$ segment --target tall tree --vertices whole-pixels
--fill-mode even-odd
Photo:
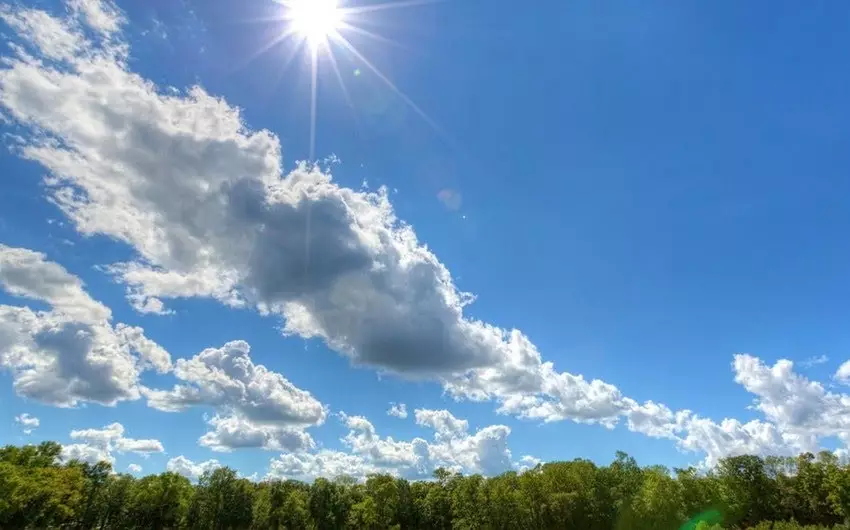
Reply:
[[[764,462],[761,457],[750,455],[741,455],[720,460],[716,473],[720,484],[721,498],[727,510],[730,521],[743,526],[753,525],[764,520],[773,520],[778,513],[778,491],[776,483],[769,478],[765,470]]]

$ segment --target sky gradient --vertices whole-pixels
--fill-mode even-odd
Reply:
[[[850,146],[846,29],[850,5],[833,1],[802,9],[797,2],[553,2],[530,9],[509,1],[353,2],[339,37],[318,50],[313,77],[310,46],[289,31],[288,7],[270,0],[121,2],[70,0],[3,5],[0,100],[0,444],[59,440],[65,458],[108,459],[121,472],[145,473],[175,470],[193,478],[215,465],[230,465],[246,476],[299,478],[383,472],[424,479],[437,467],[491,475],[548,461],[582,457],[605,463],[622,449],[646,464],[712,466],[720,457],[737,454],[793,454],[824,449],[846,454],[850,437],[848,301]]]

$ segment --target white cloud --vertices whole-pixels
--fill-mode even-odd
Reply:
[[[181,455],[167,461],[166,471],[177,473],[186,477],[193,481],[196,480],[207,471],[212,471],[222,466],[219,461],[213,459],[197,463]]]
[[[313,440],[303,429],[324,423],[327,413],[326,408],[308,392],[298,388],[278,373],[270,371],[262,365],[255,365],[250,357],[250,346],[245,341],[232,341],[219,348],[208,348],[190,359],[179,359],[174,368],[174,375],[186,384],[178,384],[170,390],[142,389],[150,406],[165,411],[179,411],[194,405],[212,406],[221,413],[208,421],[214,429],[200,438],[200,443],[217,451],[226,451],[241,447],[261,447],[271,450],[301,450],[313,447]]]
[[[268,474],[268,478],[279,479],[293,479],[305,481],[311,481],[319,477],[335,478],[341,476],[350,476],[356,478],[363,478],[369,474],[381,472],[376,466],[367,463],[362,457],[339,451],[323,450],[316,453],[283,454],[278,458],[271,460]]]
[[[62,68],[24,56],[12,58],[0,73],[0,104],[16,121],[39,130],[22,149],[22,156],[42,164],[52,175],[46,182],[49,195],[82,234],[103,234],[132,245],[139,257],[129,263],[115,264],[110,270],[129,287],[132,302],[146,311],[165,312],[164,300],[175,297],[210,297],[232,305],[247,304],[283,317],[285,333],[321,338],[356,363],[410,376],[429,376],[443,381],[456,397],[500,400],[503,411],[531,418],[564,419],[611,424],[623,410],[621,397],[613,386],[554,371],[519,330],[506,330],[463,316],[472,295],[458,291],[448,270],[417,238],[413,229],[396,218],[386,193],[347,189],[334,184],[329,174],[303,167],[283,176],[279,139],[268,131],[250,131],[236,108],[196,87],[186,94],[160,93],[153,84],[130,72],[123,57],[93,43]]]
[[[146,297],[128,290],[127,299],[131,306],[138,312],[144,314],[167,315],[174,314],[174,311],[166,308],[163,301],[155,297]]]
[[[684,410],[675,413],[663,404],[648,401],[642,405],[635,404],[627,413],[627,426],[631,431],[645,434],[652,437],[661,438],[676,438],[676,434],[682,431],[691,415],[690,411]]]
[[[841,364],[833,377],[839,382],[847,384],[850,383],[850,359]]]
[[[543,461],[535,457],[528,455],[524,455],[526,456],[521,457],[518,463],[518,471],[523,472],[533,469]]]
[[[192,405],[203,404],[235,411],[249,419],[257,421],[279,422],[297,425],[311,425],[320,423],[326,418],[326,409],[309,392],[299,389],[278,373],[270,371],[262,365],[255,365],[250,357],[250,345],[244,341],[232,341],[219,348],[208,348],[190,359],[179,359],[174,369],[174,376],[188,384],[176,385],[171,391],[152,391],[147,393],[152,406],[164,410],[180,410]]]
[[[34,311],[27,307],[0,305],[0,367],[11,371],[15,390],[20,395],[58,406],[70,407],[86,401],[110,405],[139,397],[138,381],[140,372],[151,367],[163,372],[170,369],[170,354],[145,336],[142,329],[118,323],[114,328],[110,322],[111,311],[86,293],[80,280],[55,263],[48,261],[43,253],[0,245],[0,287],[11,294],[47,303],[51,309],[46,311]]]
[[[349,430],[342,440],[348,451],[321,450],[313,453],[296,453],[284,454],[270,462],[269,476],[277,478],[296,478],[302,480],[312,480],[318,477],[333,477],[347,475],[361,479],[371,473],[387,473],[414,479],[429,478],[435,469],[442,467],[458,472],[494,475],[510,469],[518,469],[538,461],[532,457],[524,457],[518,462],[513,462],[506,442],[511,429],[502,425],[494,425],[483,428],[472,434],[467,433],[468,422],[456,418],[447,411],[418,409],[415,414],[422,424],[435,429],[434,442],[429,442],[422,438],[406,441],[380,437],[371,422],[361,416],[350,416],[340,412],[339,418]]]
[[[821,354],[823,355],[813,356],[806,359],[800,363],[802,367],[809,368],[829,362],[829,356]]]
[[[143,328],[118,324],[115,329],[117,334],[127,346],[137,353],[144,368],[151,368],[160,373],[167,373],[172,369],[171,358],[169,353],[157,343],[145,337]]]
[[[127,468],[129,472],[134,473],[141,473],[143,469],[140,465],[134,463],[130,463]]]
[[[744,454],[769,455],[790,455],[820,450],[820,439],[835,436],[840,437],[850,429],[850,396],[826,391],[822,385],[794,372],[792,361],[779,359],[772,367],[752,355],[740,354],[734,357],[733,366],[736,381],[755,396],[753,407],[764,415],[766,420],[754,420],[744,423],[729,417],[718,422],[698,416],[687,410],[674,412],[664,405],[648,402],[641,407],[633,402],[628,413],[628,425],[630,429],[655,437],[671,438],[684,450],[705,454],[704,465],[711,467],[722,457]]]
[[[168,314],[172,312],[166,308],[162,298],[185,298],[210,296],[230,306],[237,307],[245,305],[232,286],[234,280],[221,275],[213,268],[199,271],[194,275],[185,275],[132,262],[115,264],[106,268],[112,275],[127,284],[128,299],[133,307],[141,313]]]
[[[821,436],[836,435],[850,428],[850,396],[828,392],[822,385],[794,372],[792,362],[788,360],[779,360],[771,368],[757,358],[749,355],[736,355],[734,361],[735,380],[756,396],[754,405],[768,419],[784,430],[801,433],[817,434]]]
[[[130,452],[138,454],[147,454],[164,452],[163,446],[159,440],[149,439],[140,440],[132,439],[124,439],[122,438],[115,441],[115,448],[119,453]]]
[[[456,418],[449,411],[445,410],[416,409],[414,412],[416,423],[434,429],[438,438],[450,438],[464,435],[468,429],[468,421]]]
[[[106,446],[120,453],[129,452],[133,452],[138,454],[159,453],[164,451],[162,444],[157,440],[148,439],[144,440],[132,439],[124,437],[124,427],[119,423],[113,423],[101,429],[93,429],[75,430],[70,433],[70,437],[75,440],[81,440],[92,445]]]
[[[81,14],[86,20],[88,26],[106,35],[116,32],[125,21],[119,9],[110,0],[71,0],[69,4],[73,10]]]
[[[115,460],[111,453],[105,447],[86,444],[68,444],[62,446],[61,456],[62,460],[67,461],[75,460],[92,464],[96,464],[102,461],[114,464]]]
[[[47,260],[44,254],[27,249],[10,247],[0,244],[0,282],[11,295],[45,302],[51,305],[55,312],[79,322],[96,324],[111,318],[111,311],[104,305],[94,300],[84,291],[82,282],[59,265]]]
[[[780,455],[791,456],[810,449],[801,447],[794,441],[785,437],[773,424],[756,420],[745,423],[732,419],[725,419],[719,424],[707,419],[695,417],[688,422],[685,436],[680,442],[681,447],[686,450],[700,452],[705,454],[704,466],[709,468],[714,466],[720,458],[747,454],[763,456],[772,455]]]
[[[23,413],[15,417],[15,422],[20,428],[21,426],[23,432],[28,435],[32,433],[34,429],[38,428],[40,425],[40,420],[28,413]]]
[[[237,416],[222,417],[215,416],[207,422],[212,426],[213,430],[203,435],[199,440],[199,444],[219,452],[227,452],[240,448],[253,448],[260,447],[268,450],[294,452],[309,450],[313,448],[315,444],[311,436],[300,427],[285,427],[252,422],[243,417]]]
[[[407,419],[408,415],[406,404],[402,403],[390,403],[390,407],[387,412],[388,415],[402,419]]]
[[[0,6],[0,18],[25,39],[33,44],[41,54],[48,58],[58,60],[69,59],[82,52],[86,43],[82,35],[71,27],[68,22],[57,19],[40,10],[32,9],[13,10],[8,6]]]
[[[124,437],[125,428],[119,423],[113,423],[100,429],[73,430],[70,434],[71,439],[79,443],[63,445],[62,452],[62,459],[66,461],[76,459],[94,464],[100,461],[104,461],[114,464],[113,452],[138,454],[144,456],[154,453],[163,453],[164,449],[160,441],[153,439],[133,439]]]
[[[569,420],[585,423],[598,423],[612,428],[631,407],[632,401],[624,397],[614,385],[598,380],[587,381],[583,376],[555,371],[553,363],[543,362],[537,348],[522,334],[515,330],[506,334],[507,345],[502,363],[447,378],[446,388],[454,397],[478,400],[496,400],[500,402],[499,412],[547,422]]]

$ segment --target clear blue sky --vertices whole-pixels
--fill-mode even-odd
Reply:
[[[18,310],[0,316],[0,443],[48,440],[109,453],[121,472],[132,462],[157,473],[180,455],[197,464],[213,458],[248,474],[307,477],[341,471],[316,464],[317,454],[348,462],[352,474],[375,469],[413,476],[441,463],[472,473],[522,467],[525,454],[544,461],[584,457],[605,463],[622,449],[646,464],[688,466],[738,452],[778,453],[841,448],[850,420],[841,385],[850,342],[850,244],[850,78],[846,40],[850,5],[844,2],[716,1],[517,2],[449,0],[350,13],[340,33],[362,57],[335,42],[318,52],[315,158],[334,175],[331,184],[302,169],[320,195],[276,211],[268,202],[297,188],[294,179],[268,184],[277,167],[282,178],[310,156],[311,56],[298,35],[276,42],[290,25],[286,7],[269,0],[101,2],[84,0],[4,7],[0,108],[4,117],[0,175],[0,303]],[[114,403],[94,391],[87,362],[117,353],[92,350],[62,369],[69,340],[45,347],[44,330],[79,324],[116,334],[120,323],[139,327],[171,357],[162,373],[146,368],[133,347],[126,354],[139,373]],[[249,357],[295,394],[284,399],[266,387],[213,386],[214,369],[200,375],[177,362],[237,339],[251,344]],[[83,281],[85,295],[111,309],[109,322],[67,313],[44,277],[53,262],[64,268],[63,282]],[[533,382],[523,384],[504,358],[509,330],[519,330],[543,360],[523,365]],[[439,262],[460,290],[477,296],[467,306],[446,302]],[[166,292],[162,278],[132,276],[132,267],[178,276],[195,287]],[[22,329],[20,307],[46,311],[39,333]],[[51,381],[69,385],[62,400],[20,381]],[[83,429],[100,429],[120,422],[124,435],[105,444]],[[206,136],[235,108],[241,109],[242,129],[225,125],[218,140]],[[125,439],[159,440],[164,451],[120,449]],[[441,410],[470,423],[465,431],[436,422]],[[41,420],[29,435],[15,418],[25,412]],[[307,260],[291,256],[309,229]],[[405,403],[408,418],[388,416],[389,403]],[[374,458],[379,451],[403,454],[403,465]],[[219,104],[204,103],[188,91],[197,84]],[[402,252],[403,222],[419,240]],[[428,265],[409,270],[393,251]],[[191,399],[171,390],[176,384],[199,392]],[[415,437],[426,439],[430,456],[423,461]],[[396,243],[378,243],[376,225]],[[398,222],[374,216],[392,209]],[[352,418],[363,416],[376,434]]]

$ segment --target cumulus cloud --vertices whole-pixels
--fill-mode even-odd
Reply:
[[[124,57],[94,40],[84,52],[75,52],[63,67],[22,54],[10,59],[0,74],[0,105],[19,123],[39,130],[21,150],[22,156],[42,164],[52,175],[45,181],[49,195],[82,234],[102,234],[130,244],[138,254],[134,261],[113,265],[110,270],[127,285],[136,305],[163,311],[159,302],[175,297],[211,297],[228,304],[248,304],[283,317],[285,333],[320,338],[355,362],[410,376],[449,378],[456,395],[515,399],[515,393],[538,395],[563,385],[547,372],[533,346],[520,332],[504,330],[464,316],[463,309],[474,297],[458,290],[447,268],[417,238],[413,229],[396,218],[386,192],[357,191],[336,185],[329,174],[305,165],[283,175],[279,139],[268,131],[252,131],[245,126],[238,109],[196,87],[184,94],[159,93],[154,85],[129,71]],[[544,414],[552,402],[528,403],[530,414]],[[57,18],[53,23],[70,35],[78,35],[75,25]],[[23,31],[19,35],[38,51],[39,41]],[[459,374],[484,369],[482,374],[469,374],[470,388]],[[582,418],[593,420],[594,412],[580,411]],[[555,413],[569,414],[569,406]]]
[[[772,367],[755,357],[748,355],[736,355],[734,362],[735,380],[756,396],[754,402],[755,407],[780,428],[800,434],[836,435],[850,428],[850,396],[826,391],[822,385],[794,372],[792,362],[788,360],[779,360]]]
[[[21,428],[24,433],[28,435],[32,433],[34,429],[38,428],[40,425],[40,420],[28,413],[24,413],[15,417],[15,423]]]
[[[0,366],[12,372],[14,389],[20,395],[58,406],[69,407],[87,401],[108,405],[139,398],[138,376],[143,370],[152,369],[162,372],[170,371],[171,361],[168,352],[145,336],[142,328],[110,323],[111,311],[86,293],[80,280],[56,263],[47,260],[44,254],[27,249],[10,247],[0,244],[0,287],[14,296],[27,298],[48,304],[51,310],[35,311],[28,307],[0,305]]]
[[[406,404],[402,403],[390,403],[390,407],[387,412],[388,415],[402,419],[407,419],[408,415]]]
[[[633,403],[628,414],[629,429],[652,436],[673,439],[682,450],[705,454],[704,466],[711,467],[722,457],[744,454],[769,455],[791,455],[803,452],[816,452],[821,448],[820,440],[833,436],[841,438],[850,428],[850,396],[827,391],[824,386],[795,372],[793,361],[781,360],[770,366],[760,359],[748,354],[735,355],[732,366],[736,381],[754,396],[753,407],[764,415],[765,420],[754,420],[744,423],[728,417],[719,422],[699,416],[688,410],[674,412],[664,405],[649,402],[641,406]]]
[[[850,383],[850,361],[846,361],[840,365],[834,376],[835,379],[840,382],[846,384]]]
[[[196,480],[207,471],[212,471],[222,466],[218,460],[213,459],[202,462],[195,462],[181,455],[167,461],[166,471],[177,473],[186,477],[194,481]]]
[[[364,417],[339,414],[340,421],[349,429],[342,441],[348,451],[321,450],[316,452],[284,454],[270,462],[269,476],[277,478],[293,478],[310,481],[318,477],[333,477],[345,475],[361,479],[371,473],[387,473],[413,479],[429,478],[435,469],[441,467],[457,472],[493,475],[512,469],[519,469],[537,459],[526,457],[514,463],[506,441],[511,429],[502,425],[494,425],[483,428],[472,434],[468,433],[468,423],[455,417],[445,410],[417,409],[415,413],[419,423],[435,430],[434,440],[430,442],[422,438],[406,441],[380,436],[371,422]]]
[[[278,426],[252,422],[244,417],[238,416],[221,417],[215,416],[208,421],[209,425],[214,429],[202,436],[199,441],[200,445],[208,447],[214,451],[227,452],[240,448],[254,448],[259,447],[269,450],[293,452],[309,450],[316,446],[310,435],[299,427]]]
[[[712,468],[720,458],[745,454],[762,456],[773,455],[792,456],[813,448],[800,445],[800,441],[786,436],[773,424],[757,420],[744,423],[734,419],[725,419],[719,423],[706,419],[695,417],[688,421],[684,436],[679,443],[683,449],[704,453],[703,467]]]
[[[100,462],[106,462],[110,464],[114,464],[115,460],[110,451],[103,447],[82,443],[80,444],[70,444],[62,446],[61,457],[66,462],[74,460],[91,464],[96,464]]]
[[[448,410],[440,410],[418,409],[414,411],[416,424],[433,428],[438,438],[450,438],[463,435],[468,431],[468,421],[456,418]]]
[[[380,472],[379,468],[366,462],[362,457],[340,451],[322,450],[316,453],[284,454],[270,462],[268,477],[275,479],[294,479],[310,482],[319,477],[332,478],[343,476],[362,478],[368,475]]]
[[[115,329],[116,333],[122,341],[126,345],[137,354],[141,362],[141,367],[147,369],[153,369],[162,374],[170,371],[172,367],[170,354],[158,344],[145,336],[143,328],[118,324]]]
[[[78,443],[63,445],[61,456],[64,461],[78,460],[94,464],[100,461],[105,461],[111,464],[115,462],[113,453],[132,453],[144,456],[154,453],[164,453],[163,443],[155,439],[134,439],[124,437],[125,428],[119,423],[113,423],[100,429],[93,429],[75,430],[70,433],[70,438]]]
[[[641,405],[636,404],[627,412],[627,425],[629,430],[658,438],[675,438],[676,434],[684,430],[687,420],[691,417],[691,412],[686,410],[675,413],[665,405],[649,401]]]
[[[165,411],[181,411],[191,406],[202,405],[213,407],[220,413],[208,421],[212,430],[201,437],[200,444],[216,451],[228,451],[235,448],[260,447],[271,450],[301,450],[313,448],[313,439],[303,430],[307,427],[322,424],[327,416],[326,407],[306,391],[298,388],[280,374],[269,370],[265,366],[254,364],[250,357],[250,345],[244,341],[232,341],[219,348],[209,348],[189,359],[181,359],[176,362],[173,373],[182,382],[169,390],[142,389],[150,406]]]
[[[82,282],[58,264],[48,261],[44,254],[27,249],[10,247],[0,244],[0,282],[8,293],[14,296],[36,300],[50,304],[56,312],[76,321],[86,323],[98,323],[111,318],[111,311],[104,305],[94,300],[84,291]]]
[[[133,463],[132,463],[128,465],[128,471],[132,473],[141,473],[143,469],[140,465]]]

